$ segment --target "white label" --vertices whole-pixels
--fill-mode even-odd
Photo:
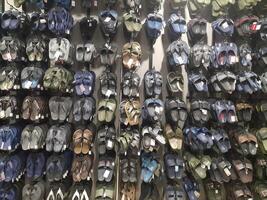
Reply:
[[[228,23],[226,22],[225,21],[222,25],[223,28],[225,29],[229,27]]]
[[[11,54],[10,53],[7,53],[6,57],[7,55],[7,60],[10,61],[12,60]]]
[[[46,20],[45,19],[41,19],[40,22],[42,24],[46,23]]]
[[[230,170],[227,168],[225,168],[224,171],[227,176],[230,176],[231,174]]]
[[[182,57],[179,56],[178,59],[179,64],[183,64],[183,60]]]
[[[237,61],[236,56],[231,56],[230,61],[232,63],[238,62]]]
[[[261,28],[261,24],[259,24],[256,26],[256,30],[260,30]]]
[[[76,4],[75,0],[72,0],[72,7],[75,7],[76,5]]]
[[[176,165],[175,168],[175,172],[178,172],[179,170],[179,166]]]
[[[106,170],[103,175],[104,178],[108,178],[110,173],[110,171],[108,170]]]
[[[0,111],[0,118],[4,118],[5,117],[5,113],[2,109],[2,111]]]
[[[151,139],[150,144],[151,146],[155,146],[155,140],[153,139]]]
[[[17,119],[19,119],[19,115],[17,113],[16,118]]]
[[[113,141],[112,143],[109,139],[107,142],[107,147],[112,148],[113,146]]]
[[[130,58],[127,63],[130,67],[133,63],[133,60],[134,59]]]
[[[106,96],[109,97],[110,97],[110,96],[112,93],[111,89],[110,91],[109,89],[106,93]]]
[[[231,121],[234,122],[236,121],[236,116],[231,116]]]
[[[201,109],[202,114],[207,115],[208,111],[205,109]]]
[[[246,57],[247,60],[252,60],[252,58],[251,54],[247,54]]]
[[[103,21],[107,23],[112,19],[109,17],[108,17]]]
[[[32,83],[29,81],[27,81],[25,85],[25,88],[28,89],[31,87]]]
[[[10,113],[9,117],[13,117],[13,113]]]
[[[96,8],[98,4],[97,0],[94,1],[94,5]]]

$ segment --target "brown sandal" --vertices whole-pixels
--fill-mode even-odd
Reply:
[[[91,130],[87,129],[85,129],[83,133],[82,148],[82,150],[81,150],[83,154],[88,154],[91,149],[91,145],[93,140],[93,132],[92,134]]]
[[[135,184],[131,183],[125,183],[123,186],[123,188],[121,192],[122,197],[121,198],[121,199],[128,200],[136,200],[136,188]]]
[[[83,131],[80,129],[79,129],[75,131],[73,135],[73,139],[74,153],[76,154],[80,154],[82,151],[82,147]]]

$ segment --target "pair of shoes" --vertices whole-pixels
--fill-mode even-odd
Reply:
[[[17,11],[13,11],[9,10],[10,11],[5,11],[1,16],[1,27],[3,30],[14,31],[19,29],[23,27],[23,23],[25,20],[24,21],[25,16]]]
[[[129,42],[124,45],[122,51],[122,58],[123,66],[127,69],[135,69],[141,66],[141,55],[142,57],[141,45],[137,42]]]
[[[6,90],[4,91],[15,89],[19,89],[19,84],[18,86],[19,80],[19,69],[16,63],[10,63],[6,65],[8,66],[2,67],[1,66],[0,73],[0,90]]]
[[[206,19],[199,17],[198,17],[190,20],[187,25],[188,27],[187,36],[189,41],[192,46],[200,41],[205,41],[207,38],[207,23]]]
[[[64,38],[51,38],[49,42],[49,60],[55,63],[72,63],[72,48],[71,44],[68,39]]]
[[[56,120],[63,121],[68,120],[70,114],[72,109],[72,103],[73,105],[72,98],[70,97],[54,96],[49,99],[49,107],[52,120],[58,121]]]
[[[97,180],[101,182],[105,182],[108,183],[112,181],[114,177],[115,170],[115,159],[113,157],[109,156],[101,156],[98,161],[97,167],[98,165],[97,172]]]
[[[123,15],[124,29],[124,31],[127,36],[131,38],[136,38],[139,34],[142,28],[142,25],[140,17],[136,14],[131,12],[128,12]],[[140,0],[136,0],[138,1]]]
[[[38,181],[40,182],[35,182],[31,184],[27,184],[23,187],[22,194],[22,200],[30,199],[35,200],[44,199],[45,195],[45,183],[42,181]]]
[[[76,183],[70,188],[70,192],[67,198],[67,199],[76,200],[90,200],[91,198],[91,192],[90,187],[91,189],[91,184],[86,184],[83,182],[81,183]],[[107,198],[106,195],[105,198]]]
[[[123,79],[121,84],[122,90],[122,92],[123,96],[128,97],[133,97],[131,98],[139,97],[140,78],[140,77],[137,72],[130,71],[128,72],[127,72],[123,75]]]
[[[72,115],[73,113],[73,118],[75,122],[79,122],[83,120],[86,121],[92,121],[94,117],[96,110],[96,102],[94,98],[92,97],[84,97],[79,99],[78,99],[74,102],[73,106]]]
[[[65,35],[65,34],[69,35],[74,23],[74,20],[70,12],[65,9],[66,8],[60,7],[55,7],[50,10],[47,15],[48,15],[48,29],[53,33],[59,35]]]
[[[91,171],[93,167],[93,161],[94,159],[92,155],[83,155],[81,156],[75,156],[72,163],[72,167],[71,170],[72,174],[72,178],[74,182],[80,182],[84,180],[88,180],[92,176]]]
[[[83,154],[85,155],[91,152],[94,139],[96,132],[96,128],[94,124],[90,124],[89,126],[83,129],[80,128],[75,131],[72,137],[73,141],[73,145],[74,153],[77,154]]]
[[[0,195],[0,199],[12,200],[15,199],[21,199],[21,187],[19,183],[3,183],[1,184]]]
[[[78,44],[76,47],[76,60],[80,62],[84,62],[93,63],[94,60],[97,56],[97,52],[94,44],[90,43],[87,43],[83,44]]]
[[[2,55],[2,59],[9,62],[14,61],[24,61],[25,59],[25,43],[17,38],[10,36],[5,36],[1,38],[0,43],[0,54]]]
[[[95,85],[95,73],[92,71],[79,71],[75,73],[74,78],[75,91],[78,96],[83,96],[81,95],[89,96],[93,94]]]
[[[60,154],[53,154],[49,157],[48,158],[46,164],[46,177],[49,182],[58,181],[62,180],[62,179],[66,178],[71,169],[71,166],[73,154],[71,151],[66,151]]]
[[[21,151],[21,152],[14,154],[3,156],[1,156],[0,161],[0,174],[1,172],[0,182],[12,182],[17,181],[21,178],[24,173],[25,168],[26,160],[25,152]]]
[[[100,200],[105,199],[110,200],[114,199],[115,192],[114,189],[114,184],[112,183],[98,183],[96,187],[95,198],[95,200]]]
[[[22,128],[19,126],[15,124],[16,125],[4,125],[0,126],[0,149],[4,151],[8,151],[17,149],[20,143],[21,136],[22,132]]]
[[[44,148],[46,136],[48,129],[47,125],[45,124],[39,124],[35,125],[33,124],[29,124],[23,129],[20,142],[23,150],[31,150],[29,149],[35,150]]]
[[[98,22],[97,21],[94,17],[86,17],[82,18],[79,22],[79,24],[81,35],[84,41],[86,41],[91,40],[94,34],[97,27]],[[91,1],[85,0],[82,2],[89,2]]]
[[[46,60],[47,48],[46,42],[44,37],[37,35],[32,35],[28,37],[26,44],[26,53],[28,57],[29,61],[33,62],[34,61],[38,61],[38,62]]]
[[[28,22],[27,20],[28,25],[32,31],[41,31],[41,32],[46,30],[47,28],[47,15],[44,13],[33,12],[33,13],[27,15],[27,18]]]
[[[46,117],[47,113],[47,103],[45,99],[43,97],[39,96],[26,96],[23,101],[22,106],[22,118],[26,120],[37,121]]]
[[[102,123],[105,122],[105,123],[109,123],[113,121],[115,117],[115,112],[117,107],[117,103],[115,98],[114,100],[113,98],[111,99],[103,99],[99,101],[97,115],[98,121]]]
[[[71,139],[71,132],[72,134],[71,125],[69,124],[64,124],[60,125],[54,125],[52,126],[48,129],[45,141],[46,143],[46,151],[52,152],[50,151],[58,152],[62,152],[66,150],[70,145]]]
[[[146,19],[146,32],[149,39],[151,40],[152,44],[154,44],[156,40],[161,34],[162,30],[163,32],[164,24],[164,20],[162,15],[158,13],[149,13]]]
[[[15,116],[17,119],[17,115],[19,114],[19,106],[17,98],[14,96],[3,96],[1,97],[0,98],[0,119],[14,118]]]
[[[156,124],[151,124],[153,125],[144,126],[142,129],[142,134],[141,145],[145,152],[151,152],[158,151],[160,148],[160,146],[166,144],[166,141],[164,136],[163,135],[163,131],[160,125]]]
[[[120,160],[120,169],[121,179],[123,183],[136,183],[137,181],[137,163],[138,163],[136,159],[134,158],[122,158],[124,159]]]
[[[31,89],[40,89],[42,88],[42,84],[44,73],[44,71],[42,67],[35,64],[30,64],[30,65],[24,68],[23,69],[21,72],[21,85],[22,89],[30,90]]]
[[[73,74],[68,70],[63,67],[54,66],[47,69],[45,72],[43,80],[43,85],[45,89],[54,91],[69,92],[73,82]]]
[[[146,183],[150,183],[153,179],[154,177],[158,176],[157,174],[159,173],[158,170],[160,168],[160,164],[156,158],[152,155],[150,154],[144,153],[142,154],[141,155],[141,180],[142,180]]]
[[[50,186],[46,193],[46,199],[49,200],[62,200],[66,199],[68,191],[67,190],[66,184],[64,183],[50,183]]]
[[[163,102],[159,99],[155,98],[148,98],[150,99],[146,99],[142,108],[142,118],[143,120],[155,123],[157,122],[161,122],[164,112],[164,106]]]
[[[115,151],[116,135],[116,131],[114,126],[112,126],[104,125],[100,127],[97,133],[97,142],[98,150],[100,155],[104,155],[110,151]]]
[[[103,10],[105,11],[101,11],[99,16],[100,26],[102,32],[104,36],[108,38],[112,38],[117,33],[118,25],[118,13],[114,10]]]
[[[141,108],[140,101],[136,100],[125,100],[121,102],[120,107],[120,118],[121,124],[122,122],[125,126],[129,125],[132,126],[138,125],[140,124]]]
[[[178,14],[172,13],[167,23],[170,36],[172,40],[175,40],[180,38],[182,34],[187,32],[187,28],[185,19],[183,18],[181,14]],[[173,2],[172,0],[171,2]]]
[[[117,88],[117,76],[109,70],[105,70],[100,76],[100,92],[103,97],[107,98],[114,97],[118,94],[116,92]]]
[[[40,153],[30,153],[27,158],[26,165],[26,177],[32,180],[36,180],[41,177],[43,176],[45,170],[46,162],[46,157],[44,153],[42,152],[38,152]]]
[[[146,97],[152,97],[157,98],[161,95],[162,91],[163,78],[161,73],[153,68],[153,69],[147,71],[144,76],[144,80],[145,94]]]
[[[140,137],[138,129],[132,128],[127,128],[123,130],[121,130],[121,135],[117,138],[118,146],[119,150],[118,151],[123,154],[124,152],[124,154],[128,152],[132,155],[136,155],[139,153],[140,147]]]

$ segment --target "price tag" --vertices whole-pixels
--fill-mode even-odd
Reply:
[[[222,25],[223,28],[225,29],[229,27],[228,23],[226,22],[225,21]]]
[[[5,117],[5,113],[2,109],[2,111],[0,111],[0,118],[4,118]]]
[[[107,147],[111,148],[109,149],[113,148],[113,141],[112,143],[109,139],[107,142]]]
[[[134,59],[130,58],[127,63],[130,67],[133,63],[133,60]]]
[[[75,7],[76,5],[76,4],[75,0],[72,0],[72,7]]]
[[[94,5],[96,8],[98,4],[97,0],[94,1]]]
[[[108,170],[106,170],[103,175],[104,178],[108,178],[110,173],[110,171]]]
[[[234,122],[236,121],[236,116],[231,116],[231,121]]]
[[[207,115],[208,111],[205,109],[201,109],[202,114]]]
[[[112,19],[109,17],[108,17],[103,21],[107,23]]]
[[[10,53],[7,53],[6,56],[8,61],[11,61],[12,59],[12,58]]]
[[[110,97],[111,93],[112,94],[111,90],[108,90],[106,93],[107,97]]]
[[[42,24],[46,23],[46,20],[45,19],[41,19],[40,22]]]
[[[247,54],[246,57],[247,60],[252,60],[252,58],[251,54]]]
[[[155,142],[157,142],[153,139],[151,139],[150,144],[151,146],[155,146]]]
[[[175,172],[178,172],[179,170],[179,166],[176,165],[175,168]]]
[[[227,176],[230,176],[231,174],[230,170],[227,168],[225,168],[224,171]]]

